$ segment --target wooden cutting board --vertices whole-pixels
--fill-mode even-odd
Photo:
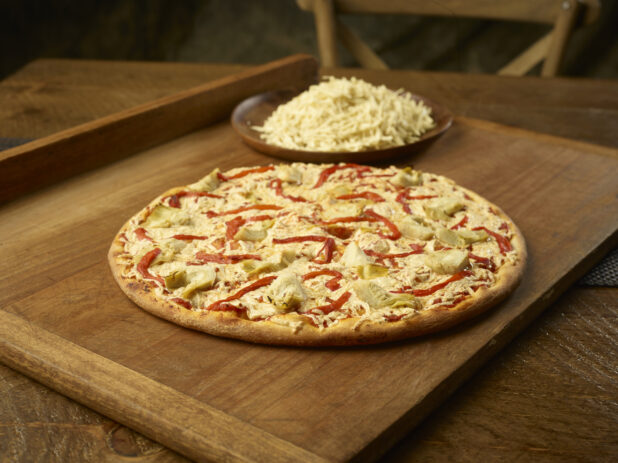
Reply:
[[[519,226],[527,239],[530,259],[524,280],[513,296],[485,316],[445,333],[403,342],[361,348],[305,349],[262,346],[218,338],[181,328],[145,313],[129,301],[115,284],[106,263],[106,252],[119,226],[154,197],[172,186],[193,182],[215,167],[228,168],[277,162],[244,146],[226,121],[218,122],[244,95],[283,85],[308,84],[317,68],[305,57],[295,57],[68,131],[3,154],[0,160],[4,199],[13,199],[0,208],[0,361],[196,460],[291,461],[342,461],[352,459],[374,459],[425,416],[474,371],[518,333],[615,243],[618,212],[618,162],[617,151],[466,118],[458,118],[452,128],[427,150],[400,163],[447,176],[501,206]]]

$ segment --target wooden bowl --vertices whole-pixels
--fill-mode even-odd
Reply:
[[[247,145],[262,153],[276,157],[294,161],[331,163],[336,162],[350,162],[363,163],[383,161],[395,158],[421,150],[428,146],[451,126],[454,116],[446,109],[421,96],[410,94],[415,100],[421,101],[431,109],[431,114],[436,124],[433,129],[423,134],[418,141],[405,145],[389,148],[350,152],[325,152],[298,150],[268,144],[260,138],[260,133],[251,127],[256,126],[262,126],[264,122],[278,106],[287,102],[297,95],[299,91],[289,90],[279,90],[259,94],[246,99],[236,106],[231,116],[231,123],[233,127]]]

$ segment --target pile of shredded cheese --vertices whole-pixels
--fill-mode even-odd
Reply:
[[[430,109],[423,102],[413,100],[404,90],[393,91],[382,85],[377,87],[360,79],[353,77],[349,79],[329,76],[325,81],[311,87],[285,104],[279,106],[265,122],[262,127],[252,127],[261,133],[261,138],[269,144],[291,149],[326,152],[359,151],[381,149],[403,145],[417,141],[421,135],[435,126]]]

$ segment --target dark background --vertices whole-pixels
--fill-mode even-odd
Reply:
[[[299,9],[293,0],[106,0],[55,0],[0,0],[0,78],[5,77],[33,59],[44,57],[95,59],[239,63],[261,63],[297,52],[317,54],[313,16]],[[549,26],[543,25],[451,18],[424,18],[408,16],[357,16],[343,18],[394,68],[493,73],[533,42],[549,31]],[[596,23],[577,32],[570,44],[562,75],[607,78],[618,78],[618,0],[602,0],[602,15]],[[356,65],[349,56],[342,52],[344,66]]]

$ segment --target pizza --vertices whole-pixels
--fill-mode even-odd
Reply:
[[[407,168],[379,168],[354,164],[313,164],[295,163],[230,169],[227,173],[216,169],[198,182],[166,191],[128,221],[116,235],[109,252],[109,262],[116,281],[129,298],[146,311],[180,325],[215,335],[260,343],[290,345],[355,345],[381,343],[445,330],[498,304],[516,288],[524,270],[526,255],[524,238],[512,220],[497,206],[443,176]]]

